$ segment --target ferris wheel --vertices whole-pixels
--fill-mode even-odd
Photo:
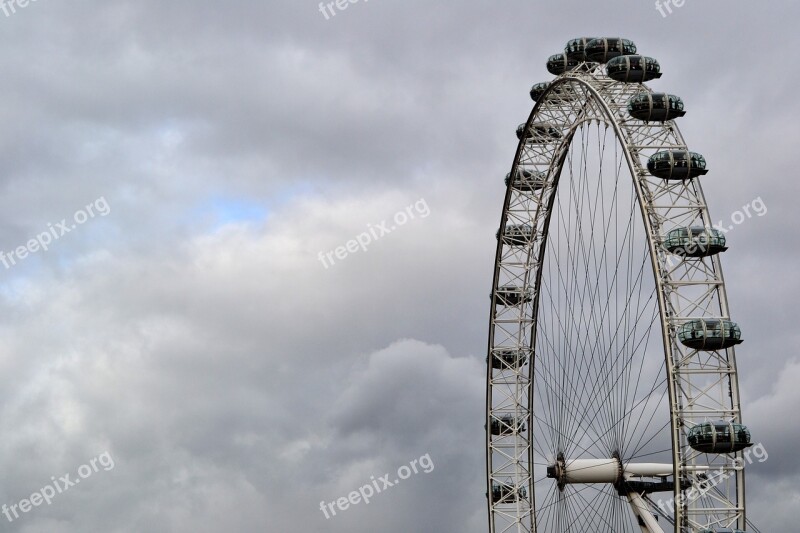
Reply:
[[[534,85],[530,93],[535,103],[528,120],[517,129],[518,149],[508,175],[494,270],[487,365],[486,451],[489,533],[640,532],[722,533],[744,531],[748,524],[745,512],[744,469],[752,438],[742,420],[734,346],[742,342],[740,327],[731,320],[719,257],[728,247],[724,233],[713,227],[700,181],[708,171],[703,155],[689,150],[674,120],[686,114],[682,100],[673,94],[654,92],[643,83],[662,77],[658,61],[638,54],[634,42],[620,38],[582,38],[569,41],[564,52],[550,57],[546,66],[556,79]]]

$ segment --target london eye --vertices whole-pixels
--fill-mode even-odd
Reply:
[[[546,66],[555,79],[534,85],[530,93],[535,104],[526,121],[517,128],[518,147],[508,175],[499,231],[492,288],[487,365],[486,439],[487,495],[490,532],[665,532],[699,533],[757,531],[746,518],[744,464],[752,438],[742,420],[735,352],[743,333],[729,310],[720,259],[730,243],[713,225],[701,185],[712,168],[696,147],[687,145],[676,124],[690,110],[678,95],[651,90],[645,83],[662,77],[659,61],[639,54],[635,43],[623,38],[587,38],[569,40],[564,52],[550,57]]]

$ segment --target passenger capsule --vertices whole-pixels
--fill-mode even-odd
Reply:
[[[560,83],[554,86],[547,95],[547,99],[575,99],[576,93],[571,84]],[[533,85],[530,91],[531,100],[540,101],[551,84],[546,82],[542,82]]]
[[[529,225],[524,224],[520,225],[509,225],[505,227],[505,230],[502,236],[502,242],[509,246],[526,246],[533,240],[534,232],[533,228]],[[499,229],[495,237],[499,240],[501,236]]]
[[[532,357],[532,350],[528,349],[504,348],[494,348],[491,353],[492,359],[492,368],[500,370],[511,369],[520,369]]]
[[[540,82],[542,83],[537,83],[533,85],[530,91],[530,96],[533,101],[539,101],[545,92],[549,87],[551,83],[545,82]]]
[[[561,131],[548,123],[534,123],[529,126],[526,142],[534,144],[541,144],[554,141],[560,139],[562,136]],[[517,138],[522,140],[525,133],[525,123],[519,125],[516,131]]]
[[[693,449],[702,453],[711,453],[722,454],[738,452],[752,445],[750,432],[745,425],[726,421],[717,421],[715,422],[705,422],[691,428],[688,433],[687,438],[688,443]]]
[[[568,58],[567,55],[562,53],[563,54],[557,54],[550,56],[547,62],[547,69],[551,74],[560,75],[566,72],[574,69],[580,65],[580,61]]]
[[[707,174],[706,161],[702,155],[694,152],[688,152],[684,150],[674,150],[672,151],[664,151],[656,153],[649,158],[647,166],[649,172],[654,176],[669,180],[679,180],[693,178],[698,176]]]
[[[495,483],[492,484],[492,499],[493,503],[510,504],[518,501],[527,497],[527,489],[523,486],[517,486],[506,483]]]
[[[505,180],[506,187],[510,184],[513,189],[525,192],[532,192],[543,188],[547,182],[547,173],[540,171],[531,171],[517,166],[512,182],[512,173],[507,173]]]
[[[649,57],[637,55],[629,55],[627,56],[619,56],[608,61],[606,69],[608,76],[617,81],[628,83],[641,83],[661,77],[660,66],[657,60]]]
[[[644,92],[635,96],[628,102],[628,111],[631,116],[637,119],[645,121],[657,121],[661,122],[684,116],[685,114],[683,101],[679,97],[663,93],[648,93]]]
[[[708,257],[727,250],[726,243],[726,236],[720,231],[713,228],[707,228],[699,226],[689,228],[685,227],[673,229],[666,235],[663,245],[666,250],[673,254],[688,257]]]
[[[693,349],[710,351],[724,349],[742,343],[741,330],[737,324],[728,320],[712,319],[696,319],[683,324],[678,331],[678,338],[683,345]]]
[[[590,37],[583,37],[569,40],[565,48],[565,53],[569,59],[583,62],[588,60],[585,51],[586,45],[596,38]]]
[[[525,431],[525,425],[523,420],[519,420],[512,415],[503,415],[499,416],[493,416],[490,425],[491,434],[495,436],[504,436],[513,435]]]
[[[515,286],[507,285],[496,288],[496,302],[498,305],[511,306],[517,306],[523,303],[528,303],[532,301],[532,291],[528,289],[524,291],[522,288]]]
[[[606,63],[613,58],[626,55],[634,55],[637,51],[636,45],[631,41],[627,39],[617,38],[597,38],[586,43],[584,51],[587,60],[599,63]]]
[[[713,528],[714,529],[707,528],[699,530],[699,533],[747,533],[745,530],[726,528],[723,527]]]

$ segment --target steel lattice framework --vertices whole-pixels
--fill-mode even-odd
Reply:
[[[649,174],[646,163],[656,151],[688,149],[674,121],[647,122],[630,117],[626,106],[632,97],[650,89],[646,85],[613,81],[597,63],[584,63],[556,77],[531,111],[511,169],[511,177],[521,170],[543,174],[542,187],[516,188],[509,182],[504,202],[495,262],[488,351],[486,420],[487,480],[490,532],[577,531],[649,531],[645,526],[618,516],[611,498],[618,496],[614,489],[565,492],[536,471],[566,450],[591,452],[594,441],[606,441],[616,454],[638,419],[653,418],[648,424],[653,443],[662,437],[651,427],[662,428],[664,459],[672,464],[671,481],[668,504],[659,506],[644,489],[639,501],[677,532],[694,532],[716,527],[745,528],[744,470],[741,453],[701,454],[687,445],[688,430],[709,419],[742,422],[734,348],[703,352],[688,348],[676,340],[679,327],[694,319],[730,319],[719,255],[695,258],[673,256],[663,248],[664,234],[675,227],[713,226],[698,178],[668,181]],[[572,186],[574,200],[566,200],[598,220],[607,206],[592,206],[581,186],[569,184],[588,164],[572,159],[570,152],[588,133],[597,131],[598,148],[586,143],[585,153],[599,149],[601,158],[617,153],[616,169],[608,165],[600,173],[630,172],[633,204],[644,255],[645,277],[629,268],[629,285],[644,295],[652,282],[652,317],[637,307],[624,316],[632,341],[650,334],[636,325],[652,321],[663,342],[663,359],[635,354],[642,375],[650,363],[661,364],[661,379],[647,392],[635,391],[637,369],[615,362],[646,348],[629,347],[600,325],[604,293],[623,290],[617,274],[605,274],[610,281],[583,287],[583,272],[561,283],[569,295],[557,307],[574,315],[552,317],[560,270],[551,265],[559,256],[566,257],[560,271],[586,269],[585,279],[593,279],[590,266],[611,263],[606,272],[620,269],[605,241],[593,252],[576,240],[601,241],[587,223],[564,224],[564,231],[555,227],[554,213],[568,210],[556,201],[560,187],[564,196]],[[581,346],[561,349],[577,353],[568,365],[547,354],[560,350],[558,336],[573,336]],[[602,434],[596,421],[612,409],[604,395],[618,397],[620,420],[608,419]],[[609,384],[594,385],[571,376],[582,371],[599,378],[606,374]],[[526,242],[505,238],[510,229],[531,228]],[[604,343],[614,348],[604,360],[591,355]],[[628,392],[617,393],[615,375],[627,376]],[[559,134],[550,139],[534,139],[548,133],[537,126],[545,123]],[[610,434],[628,424],[615,443]],[[583,307],[594,306],[595,312],[577,309],[579,296]],[[572,331],[583,329],[585,341]],[[552,277],[552,288],[542,279]]]

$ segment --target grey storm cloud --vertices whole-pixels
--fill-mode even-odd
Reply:
[[[0,18],[0,119],[0,250],[9,252],[102,196],[111,208],[9,269],[1,266],[0,306],[1,504],[14,504],[107,451],[116,463],[10,522],[0,514],[2,530],[22,533],[245,532],[486,532],[483,408],[486,343],[495,237],[503,196],[502,180],[515,154],[514,128],[530,113],[529,85],[550,79],[543,62],[570,38],[585,34],[623,34],[661,62],[665,75],[651,85],[683,96],[689,112],[680,125],[689,143],[707,156],[712,172],[703,180],[713,218],[725,219],[759,196],[769,210],[731,229],[724,265],[734,319],[742,325],[745,341],[738,353],[746,422],[770,455],[748,471],[749,515],[764,532],[792,529],[798,465],[791,443],[798,432],[796,300],[798,296],[795,161],[799,37],[792,24],[800,14],[797,2],[689,1],[664,18],[650,1],[478,2],[360,1],[326,19],[315,2],[77,0],[69,3],[39,0]],[[370,501],[327,519],[318,507],[428,453],[436,469],[413,476]],[[317,258],[423,198],[431,214],[409,222],[327,269]]]

